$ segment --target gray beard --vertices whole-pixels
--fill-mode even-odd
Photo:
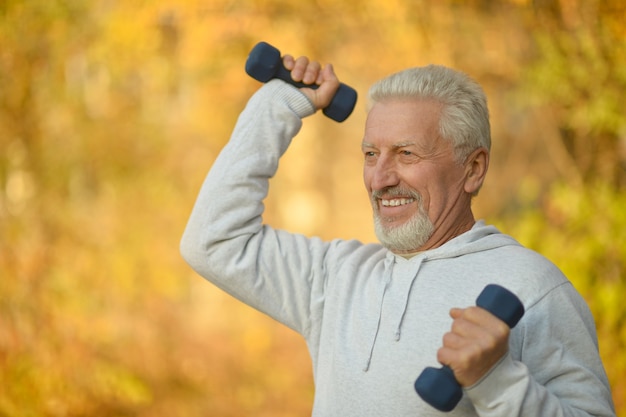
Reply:
[[[387,226],[385,220],[379,213],[376,199],[378,193],[372,194],[372,202],[374,209],[374,219],[375,233],[381,244],[388,249],[395,252],[408,252],[415,251],[422,247],[432,235],[434,230],[434,226],[424,209],[421,197],[418,193],[398,190],[390,194],[395,195],[409,195],[413,198],[415,198],[418,205],[418,212],[411,217],[406,223],[399,226]]]

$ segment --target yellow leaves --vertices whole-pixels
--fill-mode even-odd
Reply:
[[[106,401],[119,402],[128,406],[137,406],[144,405],[152,401],[152,394],[150,390],[143,381],[123,367],[105,362],[96,362],[93,369],[87,369],[85,374],[91,376],[92,394],[94,397]]]
[[[499,207],[517,206],[513,234],[559,264],[589,301],[597,319],[600,345],[614,385],[623,374],[626,331],[619,296],[625,293],[626,201],[615,189],[596,183],[585,188],[555,187],[544,207],[531,205],[552,178],[536,162],[543,154],[548,163],[572,168],[574,159],[556,159],[545,144],[546,131],[559,132],[560,121],[586,135],[587,144],[623,137],[624,50],[618,42],[603,44],[589,31],[554,36],[534,17],[537,5],[527,0],[493,2],[486,12],[479,2],[384,1],[192,0],[111,1],[107,0],[5,0],[0,7],[0,414],[9,416],[114,415],[157,415],[280,416],[309,414],[313,391],[310,364],[304,343],[298,336],[228,298],[193,274],[178,255],[178,242],[198,188],[250,94],[260,86],[243,72],[246,55],[255,43],[265,39],[285,52],[333,63],[342,80],[358,89],[361,99],[353,116],[340,126],[317,116],[307,119],[303,131],[282,161],[270,192],[266,220],[291,230],[323,236],[374,240],[369,203],[361,179],[360,137],[364,120],[364,96],[369,85],[379,77],[406,67],[434,62],[457,66],[487,85],[497,133],[496,149],[511,150],[512,158],[499,163],[494,157],[488,187],[478,199],[493,196],[497,201],[522,177],[533,177],[522,184],[521,202],[501,202]],[[538,97],[563,110],[542,123],[519,115],[510,93]],[[625,26],[616,1],[599,3],[602,39],[623,39]],[[576,14],[577,2],[568,2],[568,26],[586,21]],[[532,162],[520,173],[507,170],[512,159]],[[595,131],[620,133],[616,136],[594,136]],[[520,84],[520,76],[531,72],[530,82]],[[592,93],[575,95],[571,85]],[[611,45],[610,54],[602,55],[601,45]],[[620,159],[601,159],[607,167]],[[528,66],[539,55],[541,65]]]

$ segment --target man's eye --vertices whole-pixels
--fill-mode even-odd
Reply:
[[[414,154],[411,151],[407,150],[403,150],[402,149],[401,154],[405,156],[410,156]]]

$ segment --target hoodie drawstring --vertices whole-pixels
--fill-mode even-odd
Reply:
[[[374,330],[371,343],[370,343],[365,364],[363,371],[368,372],[371,362],[375,345],[379,334],[385,297],[389,286],[391,282],[395,260],[393,257],[388,257],[385,261],[383,280],[381,282],[381,294],[378,309],[376,326]],[[403,304],[401,313],[398,319],[395,335],[395,340],[399,341],[401,337],[401,330],[405,315],[408,308],[409,299],[414,283],[421,268],[424,258],[421,258],[410,281],[406,282],[405,285],[401,292],[403,295]]]
[[[382,282],[382,293],[380,299],[378,314],[378,318],[366,361],[363,371],[366,372],[369,370],[374,348],[378,335],[380,327],[382,316],[382,310],[384,302],[385,295],[390,282],[393,270],[394,259],[389,257],[385,261],[384,270],[384,274]]]
[[[412,278],[409,283],[408,287],[403,291],[404,297],[403,309],[399,319],[395,334],[395,340],[399,341],[401,337],[401,329],[404,318],[408,307],[409,297],[412,290],[413,285],[417,278],[417,276],[421,268],[424,258],[422,258],[419,263],[415,272]]]

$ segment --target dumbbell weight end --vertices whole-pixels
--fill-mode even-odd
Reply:
[[[355,106],[357,99],[357,92],[351,87],[344,84],[341,84],[331,100],[330,104],[322,110],[323,114],[335,121],[342,122],[350,116]]]
[[[418,394],[433,407],[441,411],[448,412],[455,408],[455,407],[461,399],[463,394],[462,389],[456,380],[453,372],[451,368],[447,366],[439,368],[429,367],[425,368],[415,382],[414,387]]]

